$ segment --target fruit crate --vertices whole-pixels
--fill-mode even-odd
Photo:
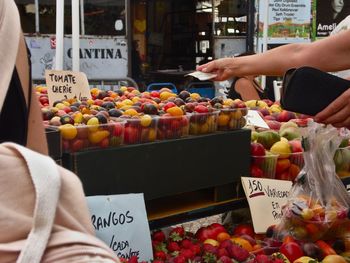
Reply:
[[[49,155],[52,159],[56,160],[56,161],[61,159],[62,157],[62,149],[61,136],[59,131],[58,128],[54,127],[45,127],[45,133],[48,145]]]
[[[240,176],[249,176],[250,154],[250,130],[239,130],[196,136],[190,136],[185,138],[152,142],[143,144],[126,145],[116,148],[94,150],[83,152],[69,153],[63,154],[63,165],[77,174],[82,181],[86,195],[106,195],[132,193],[144,193],[145,201],[205,189],[213,189],[213,199],[217,201],[230,199],[237,196],[235,184],[240,183]]]

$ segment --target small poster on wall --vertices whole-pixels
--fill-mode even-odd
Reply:
[[[350,13],[350,0],[316,0],[316,16],[315,29],[316,37],[320,38],[321,37],[326,37],[330,35],[330,34],[341,21],[347,17]]]

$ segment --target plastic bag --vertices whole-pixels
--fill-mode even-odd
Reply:
[[[333,158],[336,151],[342,139],[342,137],[337,129],[331,126],[326,126],[312,122],[308,126],[304,131],[303,144],[305,165],[299,174],[291,190],[287,204],[282,208],[283,216],[280,224],[276,228],[275,234],[277,239],[281,240],[288,235],[297,240],[308,241],[324,240],[342,236],[346,232],[345,229],[349,223],[348,214],[349,210],[350,198],[343,184],[336,173]]]

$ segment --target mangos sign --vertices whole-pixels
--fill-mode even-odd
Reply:
[[[86,75],[82,72],[81,72],[50,70],[45,71],[46,84],[48,88],[48,94],[49,102],[50,106],[53,106],[54,102],[59,100],[76,98],[80,100],[84,98],[91,98],[90,90],[88,81]]]

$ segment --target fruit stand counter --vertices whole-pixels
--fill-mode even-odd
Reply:
[[[156,220],[160,225],[160,219],[191,220],[189,214],[193,213],[192,218],[208,215],[213,211],[223,209],[229,210],[233,208],[229,205],[225,208],[225,203],[233,202],[239,194],[237,188],[240,184],[240,176],[249,176],[250,154],[250,130],[240,129],[234,131],[220,132],[213,134],[187,137],[187,138],[132,145],[126,145],[122,147],[63,154],[63,165],[77,174],[82,181],[87,196],[133,193],[144,193],[147,208],[150,220]],[[185,212],[185,218],[181,219]]]

